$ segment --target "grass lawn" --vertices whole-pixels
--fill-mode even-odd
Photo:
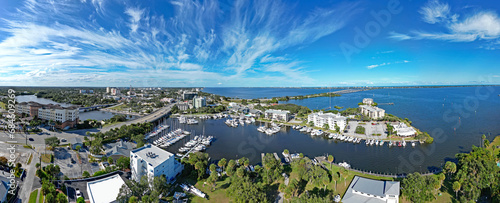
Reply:
[[[35,203],[37,202],[38,190],[39,189],[32,191],[29,198],[29,203]]]
[[[190,193],[186,193],[190,201],[195,203],[198,202],[229,202],[230,200],[226,195],[226,188],[229,186],[230,182],[228,176],[217,181],[216,186],[214,191],[211,191],[211,186],[207,185],[206,184],[203,188],[203,183],[207,180],[205,179],[198,181],[190,179],[186,179],[178,181],[181,183],[188,183],[195,186],[197,188],[207,195],[208,199],[208,200],[197,196]],[[179,192],[184,192],[180,187],[176,187],[174,191]],[[167,198],[167,201],[173,201],[173,197],[171,196]]]
[[[51,154],[42,154],[41,157],[41,161],[45,163],[51,163]]]
[[[496,155],[500,152],[500,148],[497,148],[497,146],[500,146],[500,136],[497,136],[490,144],[488,148],[492,150],[493,150],[494,154],[495,155]]]
[[[41,190],[40,191],[40,195],[38,199],[38,203],[43,203],[44,197]]]
[[[27,163],[29,165],[31,162],[33,157],[33,153],[32,155],[31,153]]]

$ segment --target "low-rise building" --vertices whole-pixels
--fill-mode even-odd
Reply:
[[[116,160],[121,157],[125,157],[129,156],[135,145],[136,144],[134,144],[130,142],[125,142],[121,140],[120,141],[113,143],[109,143],[104,145],[105,149],[104,149],[106,158],[107,157],[111,157],[115,160]]]
[[[282,121],[288,122],[286,121],[290,120],[290,112],[286,110],[280,110],[270,109],[265,111],[265,117],[266,119]]]
[[[355,176],[352,181],[344,195],[341,202],[346,203],[357,203],[361,202],[380,203],[399,203],[400,187],[400,182],[396,181],[384,181],[374,180],[357,176]]]
[[[56,127],[60,128],[73,127],[78,123],[79,115],[79,109],[77,106],[63,107],[61,105],[47,104],[42,104],[35,102],[22,102],[17,105],[16,109],[18,114],[26,114],[32,117],[37,117],[40,119],[49,121],[51,120],[56,122]]]
[[[394,128],[395,133],[396,131],[396,135],[403,137],[415,136],[417,133],[417,132],[413,127],[409,126],[402,122],[401,122],[397,124],[391,124]]]
[[[362,114],[369,117],[373,119],[377,119],[382,118],[385,116],[385,110],[375,106],[367,105],[360,105],[359,107],[361,111]]]
[[[205,97],[201,97],[195,96],[193,100],[194,109],[195,108],[205,107],[206,105],[206,99]]]
[[[9,178],[2,176],[0,176],[0,202],[7,202],[7,196],[9,192],[11,186]]]
[[[73,150],[76,150],[77,145],[78,146],[83,147],[83,143],[80,138],[76,137],[72,137],[74,138],[68,138],[68,141],[70,145]]]
[[[363,104],[368,105],[373,105],[374,104],[374,100],[371,98],[364,98],[363,100]]]
[[[184,111],[188,110],[189,108],[189,104],[187,103],[180,103],[176,104],[179,110]]]
[[[331,113],[323,113],[321,110],[320,112],[314,113],[308,115],[308,122],[313,122],[314,126],[322,128],[327,124],[330,130],[336,130],[334,126],[338,126],[340,131],[344,131],[346,124],[347,126],[347,118],[343,116],[341,116],[338,112],[337,114]]]
[[[169,181],[173,181],[177,175],[183,170],[183,165],[176,160],[173,154],[160,148],[150,144],[148,144],[140,148],[130,151],[130,163],[132,175],[132,179],[139,181],[142,176],[146,175],[150,180],[155,176],[165,175],[168,182]]]
[[[120,188],[125,184],[124,180],[122,179],[120,175],[116,174],[116,175],[89,182],[87,182],[87,192],[90,203],[104,203],[102,202],[111,203],[118,203],[117,197],[120,192]]]

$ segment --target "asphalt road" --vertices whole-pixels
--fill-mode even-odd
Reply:
[[[137,123],[142,123],[154,120],[155,119],[162,116],[168,112],[170,111],[174,104],[169,104],[169,105],[158,110],[150,114],[143,117],[132,120],[131,120],[113,125],[108,126],[104,127],[99,131],[103,133],[115,128],[119,128],[124,125],[129,125]]]

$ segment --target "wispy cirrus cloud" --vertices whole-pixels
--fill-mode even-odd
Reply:
[[[375,64],[366,66],[367,69],[373,69],[378,67],[394,64],[407,63],[411,62],[407,60],[403,60],[401,61],[390,62],[386,62],[379,64]]]
[[[440,25],[445,28],[448,32],[438,31],[431,31],[413,30],[408,33],[390,32],[388,37],[397,40],[424,40],[422,39],[438,40],[454,42],[471,42],[479,40],[483,40],[488,41],[500,38],[500,19],[495,11],[479,10],[460,18],[459,13],[452,14],[450,11],[450,6],[446,3],[441,3],[436,0],[430,0],[421,8],[419,12],[422,16],[423,21],[427,23]]]
[[[14,9],[12,13],[0,15],[0,31],[4,33],[0,38],[0,68],[9,72],[0,76],[1,84],[24,84],[35,79],[44,84],[74,81],[79,82],[71,84],[85,84],[140,82],[139,76],[145,79],[143,83],[156,81],[163,85],[166,80],[176,84],[217,84],[221,80],[228,81],[223,84],[239,84],[243,81],[254,82],[260,80],[264,81],[271,78],[277,81],[285,81],[292,77],[297,78],[301,76],[309,80],[303,68],[305,62],[279,53],[298,46],[306,46],[341,29],[352,17],[361,11],[356,3],[347,3],[335,5],[328,8],[315,8],[301,15],[290,15],[289,10],[298,9],[287,3],[278,1],[235,1],[228,5],[220,5],[218,1],[175,0],[158,7],[143,6],[141,2],[125,2],[111,5],[105,0],[81,1],[25,1],[22,7]],[[172,9],[166,13],[162,6],[168,6]]]

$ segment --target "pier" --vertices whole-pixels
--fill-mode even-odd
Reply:
[[[394,105],[394,103],[380,103],[377,105]]]

